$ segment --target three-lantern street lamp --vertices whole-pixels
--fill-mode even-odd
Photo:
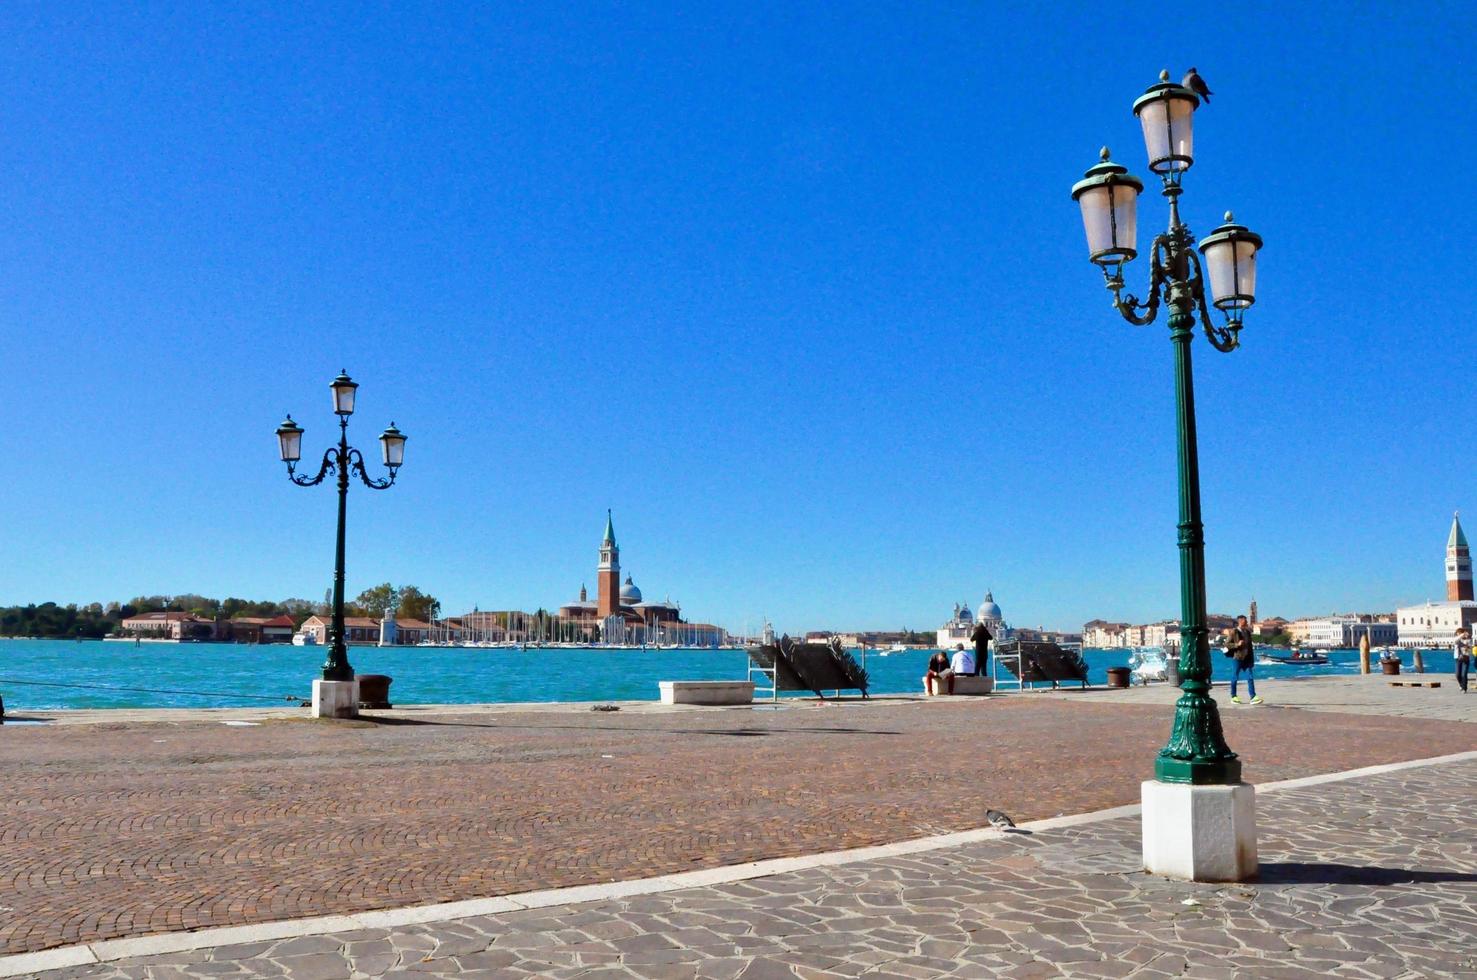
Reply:
[[[1101,267],[1115,307],[1130,324],[1145,325],[1156,319],[1161,301],[1169,305],[1168,324],[1175,352],[1177,407],[1181,605],[1180,673],[1183,682],[1171,737],[1156,760],[1156,779],[1165,784],[1227,785],[1240,783],[1240,761],[1225,743],[1216,704],[1209,695],[1211,670],[1206,614],[1203,527],[1201,517],[1191,346],[1197,317],[1211,346],[1225,353],[1238,347],[1243,314],[1255,301],[1256,259],[1263,240],[1226,214],[1225,221],[1199,244],[1180,218],[1178,206],[1182,176],[1193,165],[1192,121],[1201,99],[1189,88],[1170,82],[1166,71],[1159,80],[1132,104],[1141,124],[1151,171],[1160,177],[1170,213],[1167,230],[1152,239],[1148,300],[1124,293],[1123,267],[1136,257],[1136,202],[1145,185],[1102,150],[1101,158],[1071,190],[1081,209],[1091,261]],[[1207,273],[1209,305],[1222,313],[1223,322],[1215,323],[1207,306]]]
[[[287,466],[289,478],[299,486],[314,486],[322,482],[330,471],[337,474],[338,502],[331,638],[331,645],[322,676],[324,681],[354,681],[354,672],[347,659],[344,619],[344,587],[346,500],[351,475],[357,475],[366,487],[376,490],[387,489],[394,484],[399,467],[403,464],[406,436],[392,424],[379,436],[384,464],[388,469],[388,478],[378,479],[370,477],[366,471],[362,454],[347,443],[347,419],[354,413],[357,384],[342,372],[331,384],[334,410],[339,419],[340,437],[338,444],[326,450],[318,473],[312,477],[297,474],[295,468],[301,457],[302,428],[289,415],[276,431],[281,457]]]

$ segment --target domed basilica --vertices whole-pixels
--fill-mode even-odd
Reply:
[[[972,634],[977,624],[984,623],[996,640],[1006,639],[1012,631],[1004,621],[1002,612],[998,604],[994,601],[992,591],[987,591],[977,614],[971,611],[967,603],[955,605],[952,618],[937,630],[937,644],[942,649],[951,648],[960,643],[970,647]]]

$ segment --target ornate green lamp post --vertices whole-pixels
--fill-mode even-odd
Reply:
[[[1208,341],[1217,351],[1230,352],[1238,346],[1244,311],[1254,303],[1256,258],[1263,240],[1225,215],[1227,220],[1195,248],[1195,238],[1180,217],[1178,207],[1182,177],[1193,163],[1192,120],[1201,100],[1190,89],[1170,82],[1166,71],[1132,106],[1142,126],[1151,171],[1159,176],[1169,205],[1168,228],[1152,240],[1148,300],[1124,292],[1123,267],[1136,256],[1136,201],[1144,185],[1102,151],[1101,160],[1073,187],[1072,194],[1081,207],[1091,261],[1101,267],[1116,310],[1131,323],[1144,326],[1156,320],[1161,302],[1168,305],[1168,326],[1175,353],[1179,502],[1178,542],[1180,557],[1182,694],[1178,701],[1171,736],[1155,762],[1158,783],[1197,786],[1232,786],[1240,784],[1240,761],[1225,742],[1217,706],[1209,694],[1211,669],[1206,614],[1206,594],[1191,345],[1198,321]],[[1224,323],[1214,323],[1206,303],[1223,313]]]
[[[349,446],[346,433],[349,416],[354,413],[357,384],[342,372],[331,384],[335,414],[339,416],[340,436],[338,444],[326,450],[318,473],[312,477],[296,474],[295,468],[301,457],[302,428],[289,416],[276,430],[282,460],[286,463],[290,480],[300,486],[314,486],[322,482],[329,472],[336,472],[338,493],[337,527],[330,650],[322,671],[322,682],[353,683],[354,672],[348,661],[345,638],[344,605],[346,500],[351,475],[357,476],[370,489],[385,490],[394,484],[399,468],[403,463],[406,438],[392,423],[379,437],[382,448],[382,459],[389,472],[387,479],[369,478],[360,451]],[[315,712],[319,706],[320,682],[314,682]],[[343,698],[351,698],[353,692],[343,692]]]

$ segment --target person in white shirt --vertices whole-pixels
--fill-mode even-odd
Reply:
[[[956,676],[969,676],[975,674],[975,660],[972,652],[968,650],[961,644],[956,644],[955,651],[952,656],[950,665],[953,672]]]

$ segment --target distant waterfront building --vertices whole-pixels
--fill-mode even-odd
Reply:
[[[1140,625],[1096,619],[1084,624],[1081,641],[1084,648],[1103,649],[1129,648],[1139,646],[1179,646],[1179,621],[1169,620]]]
[[[1286,632],[1290,624],[1285,618],[1273,616],[1263,620],[1252,620],[1252,629],[1255,634],[1266,636],[1271,636]]]
[[[581,586],[578,600],[559,606],[560,630],[567,628],[574,638],[584,642],[599,641],[615,645],[673,645],[705,647],[722,645],[727,639],[726,632],[716,625],[683,621],[679,606],[668,598],[658,601],[647,601],[629,573],[622,583],[619,549],[613,529],[613,518],[608,510],[606,527],[599,551],[596,600],[590,600],[585,586]]]
[[[1094,619],[1084,624],[1082,631],[1082,643],[1085,648],[1102,649],[1120,648],[1129,645],[1125,641],[1125,632],[1129,627],[1128,623],[1111,622],[1099,619]]]
[[[1444,602],[1428,602],[1421,605],[1399,608],[1396,613],[1398,628],[1398,645],[1407,648],[1447,648],[1451,646],[1457,629],[1462,626],[1473,627],[1477,622],[1477,603],[1469,599]]]
[[[222,624],[233,642],[244,643],[290,643],[294,630],[294,619],[290,616],[283,614],[275,617],[235,617]]]
[[[1142,640],[1142,645],[1160,647],[1178,647],[1180,640],[1180,623],[1176,621],[1163,621],[1153,624],[1148,624],[1143,627]]]
[[[1464,625],[1471,628],[1477,623],[1477,601],[1473,601],[1472,569],[1468,543],[1459,521],[1459,515],[1454,515],[1446,546],[1445,573],[1448,601],[1397,608],[1398,642],[1402,648],[1450,648],[1456,630]]]
[[[212,640],[217,638],[217,623],[213,620],[197,616],[191,613],[176,611],[156,611],[125,618],[120,623],[120,630],[127,635],[143,638],[178,640]]]
[[[1305,621],[1304,638],[1301,642],[1310,647],[1329,649],[1350,648],[1358,647],[1362,639],[1367,636],[1371,646],[1385,646],[1397,644],[1399,636],[1399,624],[1386,617],[1378,617],[1367,614],[1349,614]]]
[[[251,644],[290,643],[293,632],[293,618],[285,614],[272,617],[237,617],[230,619],[213,619],[178,611],[160,611],[141,614],[122,620],[119,627],[120,634],[142,638],[179,641],[219,641]]]
[[[388,631],[385,620],[367,617],[345,615],[345,643],[357,645],[399,646],[416,645],[430,638],[432,634],[432,625],[422,620],[403,618],[391,618]],[[315,643],[322,645],[328,643],[332,617],[314,615],[304,621],[299,631],[312,637]]]
[[[968,647],[972,644],[972,634],[977,624],[985,624],[996,641],[1007,639],[1014,634],[1011,628],[1005,623],[1001,609],[994,599],[992,590],[987,590],[977,615],[969,609],[967,602],[955,605],[952,618],[937,630],[937,644],[942,649],[949,649],[961,643]]]

